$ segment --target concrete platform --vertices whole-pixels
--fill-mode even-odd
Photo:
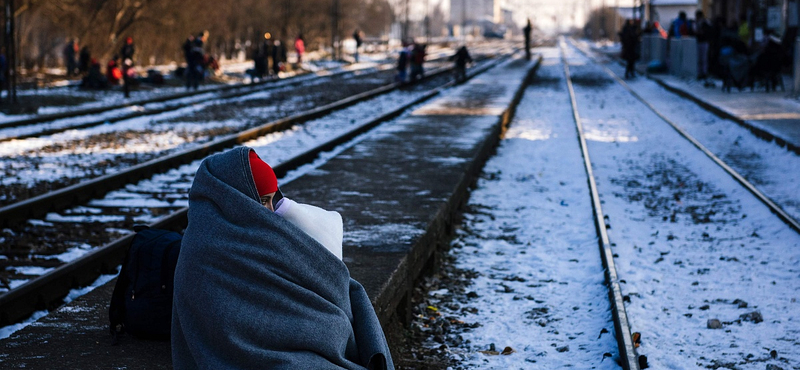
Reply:
[[[515,58],[475,78],[390,124],[378,128],[360,142],[308,174],[281,187],[287,196],[296,200],[339,211],[345,222],[344,259],[353,277],[364,285],[383,324],[406,314],[412,284],[430,260],[437,245],[448,242],[450,228],[459,207],[467,198],[468,190],[499,139],[500,134],[510,118],[536,63]],[[115,279],[0,342],[0,368],[59,369],[171,369],[170,348],[167,342],[140,341],[123,335],[118,346],[111,346],[107,326],[107,309]]]
[[[715,88],[707,88],[703,86],[702,82],[683,79],[675,76],[663,74],[651,74],[647,76],[667,89],[692,100],[707,109],[722,117],[732,120],[746,127],[764,139],[773,140],[800,155],[800,101],[790,96],[790,91],[786,92],[780,91],[767,93],[763,89],[752,91],[748,88],[739,91],[734,87],[730,93],[721,91],[722,82],[717,79]],[[785,79],[784,85],[791,89],[791,82]],[[641,65],[640,70],[645,68]]]

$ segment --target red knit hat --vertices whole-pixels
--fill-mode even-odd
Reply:
[[[250,166],[259,196],[260,196],[278,191],[278,185],[276,176],[272,168],[260,158],[254,150],[249,151]]]

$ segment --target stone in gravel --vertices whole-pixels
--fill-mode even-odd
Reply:
[[[557,351],[560,352],[568,352],[569,350],[569,346],[567,345],[565,346],[564,346],[556,348]]]
[[[707,322],[707,328],[710,329],[721,329],[722,327],[722,323],[717,319],[709,319]]]
[[[778,355],[776,350],[772,350],[770,351],[770,355],[773,359],[777,358],[777,354]]]
[[[513,348],[509,346],[506,346],[501,353],[501,355],[509,355],[515,352]]]
[[[767,364],[766,366],[766,370],[782,370],[784,369],[776,365],[772,364]]]
[[[474,299],[479,297],[479,296],[476,292],[472,291],[471,291],[466,294],[467,298]]]
[[[708,305],[704,305],[698,308],[701,310],[707,310],[711,307]]]
[[[737,304],[738,306],[738,308],[746,308],[748,307],[748,303],[745,301],[738,299],[737,299],[733,301],[733,304]]]
[[[756,324],[761,322],[763,321],[763,317],[759,311],[754,311],[749,313],[741,315],[740,316],[739,318],[744,321],[751,321]]]

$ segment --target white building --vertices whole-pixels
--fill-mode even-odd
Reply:
[[[649,4],[651,14],[650,21],[658,21],[667,30],[672,21],[678,17],[679,12],[684,11],[687,15],[687,19],[694,19],[694,14],[696,10],[700,8],[697,0],[651,0]]]
[[[455,25],[459,25],[465,23],[475,23],[485,21],[497,24],[503,22],[503,17],[500,6],[500,0],[450,0],[450,24]]]

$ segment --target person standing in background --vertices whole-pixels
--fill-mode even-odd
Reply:
[[[526,59],[529,60],[531,59],[531,55],[530,46],[531,39],[532,25],[530,19],[528,19],[526,25],[523,29],[524,36],[525,40],[525,45]]]
[[[353,38],[356,44],[355,49],[354,58],[356,63],[360,62],[359,61],[359,49],[361,46],[363,42],[362,36],[361,35],[361,31],[358,29],[356,29],[353,34]]]
[[[132,37],[127,37],[124,44],[121,49],[120,53],[122,60],[122,67],[124,94],[127,99],[130,95],[130,86],[132,77],[133,59],[135,52],[135,48]]]
[[[708,74],[708,66],[709,44],[713,31],[711,24],[704,16],[704,14],[701,10],[697,10],[695,14],[695,21],[693,25],[693,32],[696,39],[698,71],[697,79],[702,80],[706,78]]]
[[[295,50],[297,54],[297,63],[299,66],[302,62],[302,57],[305,51],[305,47],[303,35],[301,32],[297,37],[294,44]]]
[[[66,76],[70,77],[75,74],[76,70],[76,55],[78,52],[78,44],[75,39],[71,39],[66,45],[63,51],[64,61],[65,59]]]

